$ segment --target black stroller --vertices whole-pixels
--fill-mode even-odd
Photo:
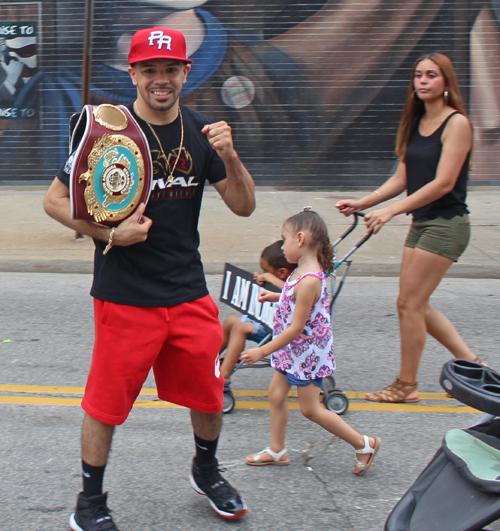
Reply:
[[[352,264],[351,255],[372,236],[367,234],[339,259],[334,261],[334,273],[330,275],[331,281],[331,288],[332,298],[330,303],[331,323],[333,326],[335,303],[341,291]],[[326,408],[340,415],[347,411],[349,405],[349,401],[345,393],[337,387],[333,375],[323,379],[322,389],[323,393],[323,402]],[[353,214],[353,221],[349,228],[331,244],[334,248],[350,234],[354,231],[358,224],[360,217],[364,217],[364,213],[356,211]],[[223,413],[229,413],[234,409],[236,401],[231,389],[224,390],[224,400]],[[272,337],[272,331],[269,320],[267,322],[257,319],[269,332],[267,336],[262,339],[249,336],[249,340],[257,342],[257,346],[261,346],[268,342]],[[268,368],[270,364],[268,357],[262,360],[249,366],[240,361],[235,367],[234,372],[241,369],[256,368]],[[228,291],[226,282],[223,282],[221,293],[220,301],[228,304],[229,300],[227,294]],[[336,278],[336,271],[343,265],[345,266],[339,281]],[[266,288],[272,290],[277,288],[271,285],[267,285]],[[236,310],[241,311],[240,307],[229,304]],[[245,275],[245,271],[239,270],[241,275]],[[235,266],[229,266],[236,271]],[[251,317],[255,320],[255,315]]]
[[[466,430],[451,430],[446,434],[442,446],[412,486],[393,509],[386,522],[385,531],[476,531],[500,518],[500,418],[495,418],[500,412],[500,374],[478,363],[465,360],[451,360],[444,365],[440,379],[441,386],[457,400],[486,413],[476,425]]]

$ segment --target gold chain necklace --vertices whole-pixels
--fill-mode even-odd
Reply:
[[[179,106],[179,114],[181,125],[181,138],[177,156],[176,160],[170,173],[167,180],[167,184],[171,183],[174,179],[174,172],[178,163],[182,151],[183,145],[184,133],[183,120],[181,110]],[[163,157],[169,170],[170,170],[170,165],[168,164],[168,160],[163,149],[163,147],[158,136],[150,123],[144,119],[138,110],[136,105],[134,102],[134,110],[139,117],[148,125],[156,140],[160,148]]]

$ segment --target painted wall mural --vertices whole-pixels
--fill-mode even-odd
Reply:
[[[327,187],[373,186],[385,180],[397,161],[394,154],[395,137],[414,59],[425,53],[438,50],[450,56],[456,65],[463,94],[476,129],[473,180],[479,184],[500,184],[497,172],[500,135],[500,0],[477,1],[451,0],[330,0],[302,2],[287,0],[185,0],[95,1],[92,65],[91,103],[131,103],[136,95],[127,72],[127,52],[132,34],[138,29],[154,25],[172,27],[186,33],[189,55],[194,62],[181,101],[217,120],[224,119],[232,125],[238,151],[259,185]],[[0,181],[50,180],[68,153],[68,118],[80,109],[81,101],[84,0],[68,2],[52,1],[0,3]],[[16,116],[3,116],[8,108],[17,109]]]

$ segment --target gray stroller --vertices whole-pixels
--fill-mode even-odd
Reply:
[[[334,261],[334,270],[330,277],[332,298],[330,304],[331,322],[333,326],[335,303],[341,291],[352,264],[351,256],[370,238],[372,234],[367,234],[346,253],[339,259]],[[333,375],[323,379],[322,389],[324,406],[329,410],[341,415],[346,412],[349,406],[349,401],[345,393],[336,386]],[[267,319],[262,320],[251,314],[252,319],[258,320],[266,329],[268,333],[263,339],[249,335],[248,340],[256,342],[258,347],[268,342],[272,337],[271,322]],[[227,293],[232,293],[234,288],[234,277],[238,275],[234,275],[229,286],[225,280],[222,285],[220,300],[243,313],[241,305],[232,305]],[[363,212],[354,211],[353,216],[353,222],[345,232],[331,244],[334,248],[356,229],[360,217],[364,216]],[[224,400],[223,413],[229,413],[234,409],[236,402],[233,392],[226,388],[224,392]],[[234,372],[242,369],[269,368],[270,362],[267,357],[262,360],[249,366],[240,361],[235,367]],[[253,276],[249,273],[232,266],[228,266],[248,282],[253,282]],[[344,266],[340,279],[336,279],[336,272],[343,264]],[[276,290],[275,286],[268,284],[263,287],[272,290]],[[228,264],[226,265],[225,279],[227,278]]]

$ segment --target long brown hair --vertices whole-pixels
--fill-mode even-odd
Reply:
[[[325,273],[332,272],[334,268],[334,251],[329,238],[327,226],[322,218],[315,211],[306,210],[288,218],[283,225],[289,227],[291,231],[296,234],[302,231],[307,232],[311,237],[311,244],[313,248],[316,248],[318,261]]]
[[[420,118],[425,112],[425,105],[418,97],[414,91],[414,82],[415,72],[419,63],[426,59],[430,59],[437,65],[445,79],[446,89],[448,92],[447,104],[467,117],[459,87],[455,70],[451,61],[446,55],[439,53],[432,53],[423,56],[415,61],[413,67],[405,104],[397,136],[396,149],[396,153],[401,161],[405,161],[406,150],[412,134],[416,125]]]

